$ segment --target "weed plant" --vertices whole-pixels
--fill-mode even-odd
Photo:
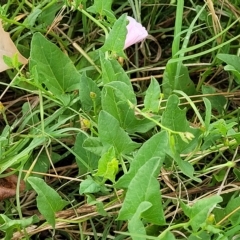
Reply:
[[[9,32],[18,49],[30,62],[25,66],[19,67],[13,59],[8,62],[15,67],[0,74],[0,134],[0,173],[2,179],[15,173],[18,177],[15,197],[1,201],[0,228],[2,239],[94,239],[172,240],[176,239],[203,240],[215,240],[240,239],[240,172],[238,167],[240,135],[239,129],[240,39],[240,9],[238,0],[175,1],[135,0],[124,1],[98,0],[69,0],[19,1],[0,1],[0,15],[5,31]],[[149,34],[146,40],[123,50],[126,35],[127,15],[132,16],[146,28]],[[20,192],[21,179],[26,183],[26,191]]]

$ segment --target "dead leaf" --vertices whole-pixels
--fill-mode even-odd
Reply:
[[[3,28],[1,20],[0,21],[0,72],[2,72],[6,70],[12,68],[5,64],[5,63],[3,59],[3,56],[13,57],[16,53],[18,57],[18,61],[23,64],[27,64],[28,62],[28,60],[20,54],[15,45],[11,39],[9,33],[5,32]]]
[[[0,201],[4,200],[4,199],[12,197],[16,195],[16,189],[17,185],[18,177],[19,176],[13,175],[3,178],[0,178]],[[25,189],[25,185],[24,181],[21,180],[20,185],[20,192],[24,190]]]

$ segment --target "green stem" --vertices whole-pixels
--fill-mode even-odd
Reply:
[[[148,119],[153,122],[160,127],[168,132],[172,134],[177,134],[181,136],[182,134],[182,132],[175,131],[170,129],[166,127],[156,120],[148,116],[149,115],[143,112],[139,109],[138,108],[133,106],[133,105],[129,100],[129,104],[131,108],[132,106],[136,112],[137,112],[143,116],[147,119]]]
[[[41,130],[44,135],[45,132],[45,128],[44,113],[44,108],[43,103],[42,92],[40,91],[38,91],[39,95],[39,100],[40,112],[41,126]]]
[[[170,231],[171,230],[183,227],[185,228],[188,227],[189,224],[187,223],[179,223],[181,224],[177,224],[169,227],[162,232],[158,237],[158,239],[163,239],[165,237],[166,233]]]
[[[125,175],[127,173],[127,169],[123,159],[122,160],[122,156],[120,156],[119,159],[121,163],[122,168]]]
[[[108,36],[108,31],[106,27],[93,17],[86,11],[82,8],[81,7],[77,7],[79,8],[77,9],[90,19],[97,25],[101,28],[102,28],[105,34],[105,37],[107,40]],[[106,60],[108,57],[108,52],[106,52],[105,54]],[[99,73],[99,68],[96,68],[97,70]],[[96,65],[94,66],[96,67]],[[101,71],[100,72],[101,74]]]
[[[236,165],[235,162],[229,161],[224,164],[221,164],[214,166],[208,168],[201,171],[203,173],[209,172],[209,171],[217,169],[221,169],[226,167],[231,168],[229,167],[234,167]]]
[[[97,20],[93,17],[86,11],[83,9],[79,7],[78,10],[80,11],[90,19],[97,25],[101,28],[102,28],[105,34],[106,39],[108,36],[108,31],[104,25],[103,25]]]

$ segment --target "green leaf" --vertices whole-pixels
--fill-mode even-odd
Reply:
[[[114,89],[115,94],[117,98],[121,101],[125,101],[125,102],[129,101],[133,104],[137,104],[136,96],[133,90],[132,86],[130,86],[124,82],[120,81],[113,81],[115,82],[111,82],[105,85],[104,87],[108,87]]]
[[[83,143],[83,147],[90,152],[94,153],[95,155],[100,156],[105,152],[106,152],[108,148],[103,146],[103,145],[99,138],[95,137],[88,137]]]
[[[168,136],[167,132],[164,131],[156,134],[146,141],[138,151],[130,166],[129,172],[122,176],[115,185],[116,188],[127,188],[129,184],[134,177],[142,166],[150,159],[155,157],[161,159],[162,163],[164,161],[165,157],[165,150],[170,147],[169,146],[168,141]]]
[[[32,216],[28,218],[23,218],[20,220],[13,220],[9,218],[5,215],[4,214],[0,214],[0,231],[4,232],[7,234],[4,236],[4,240],[9,240],[13,239],[13,233],[17,231],[22,230],[27,227],[34,224],[35,223],[39,222],[39,218],[35,215]]]
[[[169,231],[167,232],[166,233],[163,237],[163,238],[160,239],[163,240],[176,240],[175,236]]]
[[[185,204],[182,202],[180,202],[180,204],[185,215],[189,217],[189,223],[191,226],[194,232],[197,232],[203,223],[205,223],[210,212],[209,211],[213,209],[216,205],[216,204],[221,202],[223,198],[217,195],[215,195],[210,197],[198,200],[193,206],[189,206]]]
[[[43,11],[37,7],[36,7],[34,8],[33,8],[32,12],[29,14],[28,15],[25,19],[23,23],[27,28],[29,28],[33,27],[36,21],[36,20],[41,13]]]
[[[95,14],[97,13],[101,16],[106,16],[111,23],[115,18],[113,11],[111,9],[112,4],[112,0],[94,0],[94,4],[86,10]]]
[[[189,73],[187,67],[182,64],[180,66],[180,70],[179,77],[177,78],[175,78],[176,68],[177,65],[173,63],[168,63],[164,72],[162,89],[163,89],[164,96],[167,97],[172,94],[173,90],[180,90],[187,94],[188,95],[194,95],[196,91],[195,89],[195,85],[194,84],[190,78]]]
[[[83,110],[88,111],[92,110],[95,103],[96,108],[99,108],[101,104],[101,92],[97,85],[92,79],[87,77],[86,74],[87,73],[83,73],[80,80],[79,91],[79,95],[81,102]],[[93,99],[93,95],[94,93],[94,97]]]
[[[217,56],[216,57],[229,65],[230,65],[236,69],[236,72],[237,70],[240,74],[240,57],[236,55],[226,54],[217,54]]]
[[[131,152],[139,146],[139,144],[132,141],[125,131],[121,128],[120,127],[119,123],[113,116],[106,112],[102,110],[99,115],[98,125],[99,129],[99,137],[101,142],[107,146],[114,146],[115,150],[118,154],[125,153],[129,153]]]
[[[103,84],[106,84],[112,81],[117,81],[117,77],[113,68],[111,61],[106,59],[105,58],[103,54],[100,54],[100,59],[102,71],[102,80]]]
[[[223,181],[226,175],[226,169],[222,168],[224,169],[222,169],[218,171],[214,174],[213,173],[213,177],[217,180],[216,181],[220,183],[221,182]]]
[[[38,195],[36,199],[39,212],[44,216],[49,224],[54,228],[55,228],[55,213],[58,211],[62,210],[68,203],[67,201],[63,200],[57,192],[46,184],[42,179],[35,177],[28,177],[27,181],[31,184],[32,188],[36,191]]]
[[[34,71],[36,71],[38,79],[34,79],[41,84],[45,84],[50,92],[55,95],[60,95],[66,92],[69,92],[78,89],[81,76],[77,71],[70,59],[54,44],[49,41],[43,36],[39,33],[34,33],[31,45],[30,63],[30,71],[32,75]]]
[[[38,157],[38,161],[36,161],[32,170],[34,172],[46,173],[49,169],[50,165],[50,161],[49,157],[46,152],[42,152]],[[62,157],[58,154],[52,151],[51,154],[51,160],[53,164],[54,164],[60,160],[61,158]],[[36,155],[33,155],[26,163],[24,166],[25,171],[26,170],[30,169],[31,165],[33,164],[34,160],[36,157]],[[32,176],[42,177],[41,175],[37,174],[32,174]]]
[[[105,153],[102,156],[98,162],[98,170],[96,174],[95,175],[97,176],[101,176],[112,181],[113,182],[115,182],[115,178],[118,171],[118,162],[115,156],[115,152],[113,147],[109,147],[111,148]]]
[[[179,154],[175,152],[175,154],[173,151],[173,154],[169,154],[174,160],[175,161],[182,172],[184,174],[197,182],[201,182],[201,179],[199,178],[194,177],[194,175],[195,171],[193,166],[189,162],[185,161],[182,159],[181,158]]]
[[[236,70],[233,66],[229,65],[226,65],[224,68],[224,70],[230,72],[236,77],[235,80],[239,85],[240,83],[240,72]]]
[[[162,123],[164,126],[169,128],[175,131],[183,132],[189,130],[189,124],[186,118],[186,109],[180,109],[178,106],[179,102],[179,98],[175,95],[176,94],[172,95],[168,98],[166,108],[164,112],[163,113],[162,119]]]
[[[159,84],[157,80],[153,77],[151,77],[151,82],[146,92],[146,94],[144,100],[144,110],[153,112],[157,113],[159,111],[160,103],[161,92]]]
[[[93,180],[91,176],[90,177],[88,174],[87,179],[86,179],[82,182],[81,182],[79,191],[80,195],[84,194],[95,193],[99,192],[101,189],[101,185],[97,183],[97,182]]]
[[[134,215],[137,211],[141,203],[145,201],[149,202],[152,206],[144,212],[141,215],[143,219],[154,224],[161,225],[165,224],[165,219],[162,206],[161,199],[161,194],[159,190],[159,183],[156,179],[160,170],[162,163],[162,159],[155,157],[150,159],[144,164],[140,167],[138,171],[131,181],[129,185],[128,190],[121,209],[119,213],[118,220],[130,220]]]
[[[103,52],[110,51],[113,55],[117,55],[125,58],[125,55],[123,50],[127,33],[126,22],[127,24],[126,15],[127,14],[123,14],[120,18],[116,20],[107,38],[106,39],[104,44],[101,49]]]
[[[235,226],[236,227],[226,229],[224,235],[227,237],[222,240],[225,240],[233,239],[233,237],[237,235],[238,234],[239,234],[240,229],[240,225],[239,225]],[[229,229],[231,230],[228,230]]]
[[[206,98],[211,102],[212,108],[217,110],[219,114],[223,114],[224,113],[224,109],[227,102],[226,98],[223,96],[207,96]],[[210,86],[203,85],[202,88],[202,93],[205,94],[212,94],[217,93],[217,91],[214,87]]]
[[[190,235],[188,239],[189,240],[211,240],[212,238],[211,239],[211,234],[208,232],[205,231],[201,232],[196,234],[196,233]],[[218,239],[221,240],[225,240],[222,238]]]
[[[182,153],[182,152],[187,153],[192,152],[196,147],[198,143],[198,138],[197,138],[201,133],[202,132],[198,129],[191,128],[189,122],[187,121],[186,114],[186,109],[180,109],[178,106],[179,102],[179,98],[175,95],[171,95],[168,99],[165,111],[163,112],[162,119],[162,125],[174,131],[183,132],[188,132],[192,133],[195,137],[190,143],[190,144],[182,140],[182,138],[178,135],[174,135],[175,142],[175,146],[174,146],[177,152]]]
[[[240,197],[236,197],[236,198],[231,199],[228,203],[225,210],[226,212],[227,217],[229,215],[228,219],[229,219],[233,227],[234,226],[239,225],[240,221]]]
[[[74,151],[79,157],[80,158],[76,158],[76,161],[79,169],[79,173],[82,174],[86,173],[93,170],[97,169],[99,157],[95,154],[86,149],[83,145],[84,141],[89,138],[84,133],[80,132],[77,136],[74,146]]]
[[[76,65],[76,68],[80,74],[81,73],[86,72],[88,77],[90,77],[92,79],[98,79],[99,77],[99,73],[94,66],[90,65],[89,66],[89,61],[84,57],[82,57]],[[88,56],[98,67],[100,64],[100,53],[104,54],[98,49],[99,50],[93,50],[95,51],[88,52]]]
[[[147,210],[152,206],[150,202],[144,201],[142,202],[141,202],[137,209],[136,213],[135,213],[131,219],[128,224],[128,228],[131,236],[133,240],[146,240],[146,231],[142,222],[140,218],[141,218],[141,214]],[[145,235],[145,237],[140,237],[140,235]],[[137,234],[139,236],[134,236]]]
[[[128,85],[130,89],[131,87],[132,89],[132,85],[128,75],[122,67],[117,60],[113,59],[106,59],[104,55],[101,51],[99,51],[101,67],[102,71],[102,80],[103,84],[106,84],[110,82],[117,81],[122,82]]]
[[[145,132],[155,126],[155,123],[145,118],[141,119],[137,119],[135,115],[134,109],[129,107],[129,101],[134,104],[136,104],[136,98],[134,93],[132,89],[132,85],[130,88],[127,84],[118,81],[114,81],[109,83],[105,85],[102,91],[102,109],[106,111],[116,118],[119,122],[121,127],[125,129],[128,133],[141,132]]]
[[[38,22],[40,22],[45,27],[50,26],[53,22],[56,16],[56,14],[63,6],[64,2],[62,1],[57,1],[55,0],[55,2],[54,4],[50,4],[44,7],[41,13],[38,17]]]
[[[240,170],[238,168],[234,168],[233,171],[233,172],[239,182],[240,179]]]

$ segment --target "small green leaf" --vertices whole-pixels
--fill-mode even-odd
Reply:
[[[234,168],[233,171],[234,174],[237,178],[239,182],[240,179],[240,170],[238,168]]]
[[[217,195],[215,195],[208,198],[201,199],[196,202],[193,206],[189,206],[185,204],[182,202],[180,202],[183,212],[184,210],[185,215],[189,217],[189,223],[191,226],[194,232],[197,232],[203,223],[205,223],[210,212],[209,211],[213,209],[216,205],[216,204],[221,202],[223,198]]]
[[[98,170],[96,174],[94,175],[99,176],[101,176],[112,181],[113,182],[115,182],[115,178],[118,171],[118,162],[115,156],[115,152],[113,147],[111,147],[106,153],[102,155],[102,156],[98,162]]]
[[[83,147],[90,152],[94,153],[95,155],[100,156],[105,152],[106,152],[108,148],[104,146],[103,145],[99,138],[95,137],[89,137],[85,139],[83,143]]]
[[[87,180],[86,178],[83,182],[81,182],[79,191],[80,195],[84,194],[95,193],[99,192],[101,189],[101,185],[94,181],[91,176],[87,176]]]
[[[44,216],[49,224],[54,228],[55,228],[55,213],[58,211],[62,210],[68,203],[67,201],[63,200],[57,192],[46,184],[43,180],[37,177],[28,177],[27,181],[31,184],[32,188],[36,191],[38,195],[36,199],[39,212]]]
[[[195,137],[193,140],[186,142],[178,135],[174,135],[175,143],[174,142],[175,149],[177,152],[182,153],[187,153],[191,152],[195,149],[198,144],[198,139],[197,137],[201,135],[201,131],[198,129],[191,128],[189,122],[187,121],[186,114],[186,109],[180,109],[178,105],[179,103],[179,99],[177,95],[171,95],[168,99],[165,111],[163,112],[162,119],[162,125],[174,131],[193,134]]]
[[[221,60],[229,65],[233,66],[240,74],[240,57],[236,55],[226,54],[217,54],[217,58]]]
[[[156,113],[159,111],[160,104],[161,92],[159,84],[157,80],[153,77],[151,77],[151,82],[146,92],[146,94],[144,100],[144,106],[146,111],[150,111]]]
[[[107,146],[109,147],[113,145],[117,154],[124,153],[129,153],[131,152],[139,146],[139,144],[132,141],[125,131],[121,128],[120,127],[119,123],[113,116],[106,112],[102,110],[99,115],[98,125],[99,127],[99,137],[101,142]]]
[[[154,224],[160,225],[165,224],[165,220],[161,200],[161,194],[159,190],[159,183],[156,178],[160,170],[162,164],[162,160],[157,157],[153,157],[155,158],[148,159],[148,161],[140,167],[138,171],[129,184],[128,190],[121,209],[119,213],[118,220],[129,220],[135,215],[140,204],[145,201],[149,202],[152,206],[144,212],[141,215],[143,219]]]
[[[240,225],[235,226],[230,228],[228,228],[224,231],[224,235],[227,236],[222,240],[227,240],[232,239],[238,234],[239,234],[240,229]],[[228,230],[229,229],[231,230]]]
[[[19,56],[16,54],[12,57],[8,57],[10,56],[3,55],[3,60],[5,64],[11,68],[15,68],[17,66],[14,64],[14,60],[15,56]]]
[[[135,115],[134,109],[129,106],[129,101],[134,104],[136,104],[136,98],[131,85],[131,88],[123,82],[115,81],[104,85],[102,92],[102,109],[109,113],[116,118],[119,122],[121,127],[125,129],[128,133],[141,132],[145,132],[155,126],[155,123],[149,120],[144,118],[139,120]]]
[[[117,81],[117,78],[114,70],[112,66],[112,64],[110,60],[105,59],[105,56],[102,54],[100,54],[100,59],[102,71],[102,80],[103,84],[106,84],[112,81]]]
[[[175,77],[177,64],[173,63],[168,63],[164,72],[162,89],[165,97],[171,95],[174,90],[180,90],[187,94],[188,95],[194,95],[196,91],[195,88],[195,86],[189,75],[189,73],[187,67],[182,64],[181,63],[179,77],[177,78]]]
[[[83,146],[84,141],[89,138],[84,133],[80,132],[77,136],[74,146],[74,151],[79,157],[75,159],[79,168],[79,173],[82,174],[86,173],[93,170],[97,169],[99,157],[95,154],[91,152],[84,147]]]
[[[95,14],[98,13],[101,17],[106,16],[111,23],[115,18],[113,11],[111,9],[112,4],[112,0],[94,0],[94,4],[86,10]]]
[[[194,177],[194,175],[195,171],[193,166],[188,162],[183,160],[178,153],[173,153],[173,155],[170,155],[174,160],[175,161],[182,172],[184,174],[197,182],[201,182],[201,179],[196,177]]]
[[[28,15],[25,19],[23,23],[27,28],[30,28],[34,26],[37,18],[38,18],[38,17],[42,12],[42,10],[37,7],[33,8],[32,12],[29,14]]]
[[[62,1],[57,1],[53,4],[49,4],[49,6],[48,7],[44,7],[41,13],[38,17],[38,21],[45,27],[49,26],[53,23],[55,16],[56,18],[56,14],[63,6],[64,2]]]
[[[211,234],[208,232],[205,231],[201,232],[196,234],[196,233],[190,235],[188,239],[189,240],[211,240],[212,238],[211,239]],[[217,239],[222,240],[227,240],[229,239],[219,238]]]
[[[224,68],[224,70],[232,73],[235,77],[236,78],[234,78],[237,83],[240,84],[240,72],[236,70],[233,66],[229,65],[226,65]]]
[[[207,96],[206,98],[211,102],[212,108],[217,110],[219,114],[223,114],[224,112],[225,106],[227,102],[226,98],[223,96]],[[202,88],[202,93],[205,94],[212,94],[217,93],[217,91],[214,87],[210,86],[207,86],[203,85]]]
[[[132,86],[130,86],[124,82],[120,81],[113,81],[115,82],[111,82],[105,85],[104,87],[108,87],[113,89],[117,98],[121,101],[125,101],[125,102],[129,101],[133,104],[137,104],[136,96],[133,90]]]
[[[129,77],[125,71],[122,67],[117,60],[113,59],[106,59],[104,55],[101,51],[99,51],[101,67],[102,71],[102,80],[103,84],[106,84],[110,82],[117,81],[122,82],[128,85],[130,90],[132,87],[132,85],[130,81]]]
[[[101,49],[103,52],[110,51],[112,54],[120,56],[125,58],[124,50],[123,52],[126,37],[127,31],[126,25],[127,21],[126,18],[126,14],[123,14],[120,18],[116,20],[104,44]]]
[[[167,232],[166,233],[163,237],[163,238],[160,239],[162,240],[176,240],[175,236],[173,235],[174,234],[169,231]]]
[[[219,183],[223,181],[226,175],[226,169],[222,168],[224,169],[221,169],[214,174],[213,173],[213,177],[216,179],[217,183],[218,181]]]
[[[43,36],[39,33],[34,33],[31,45],[30,61],[29,66],[30,64],[30,71],[32,75],[35,70],[35,77],[37,77],[36,81],[47,86],[48,90],[52,92],[52,94],[56,95],[60,95],[66,92],[69,92],[78,89],[81,76],[77,71],[72,62],[57,46],[49,41]]]
[[[180,109],[178,106],[179,102],[179,98],[175,95],[176,94],[172,95],[168,98],[166,108],[163,114],[162,119],[162,123],[164,126],[169,128],[175,131],[184,132],[189,130],[189,124],[186,118],[186,110],[184,109]]]
[[[4,240],[9,240],[13,239],[13,233],[15,233],[17,231],[22,230],[27,227],[34,224],[35,223],[39,222],[39,218],[35,215],[31,217],[27,218],[23,218],[20,220],[13,220],[9,218],[5,215],[4,214],[0,214],[0,230],[1,232],[5,232]]]
[[[101,94],[100,90],[97,85],[92,79],[87,77],[86,74],[87,73],[83,73],[80,80],[79,89],[79,95],[81,102],[83,110],[88,111],[92,110],[94,107],[94,103],[97,109],[99,107],[101,103]],[[95,94],[95,97],[94,100],[91,96],[92,92],[93,93]]]
[[[236,198],[231,199],[228,203],[225,210],[226,212],[227,217],[229,215],[228,219],[229,219],[233,227],[234,226],[239,225],[240,223],[240,197],[236,197]]]

